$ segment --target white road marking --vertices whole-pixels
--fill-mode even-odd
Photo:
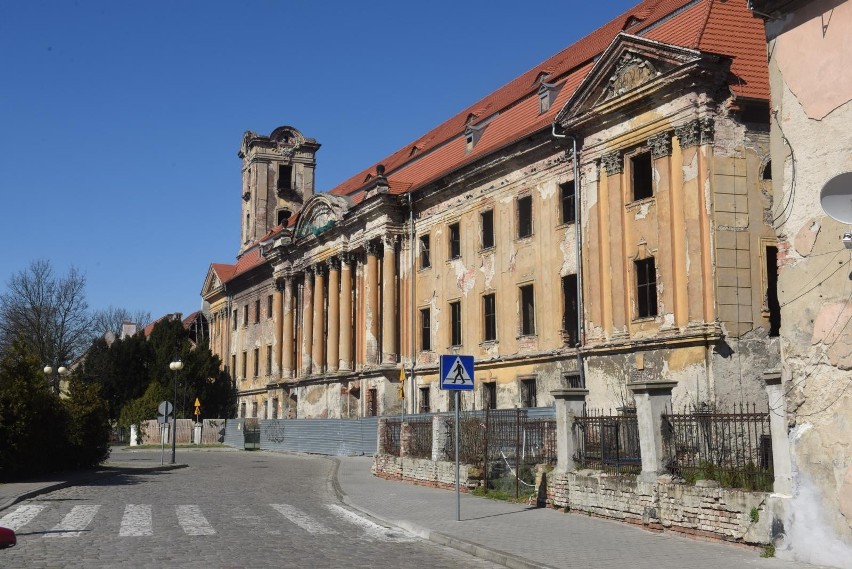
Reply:
[[[379,541],[398,542],[409,542],[416,541],[417,538],[402,531],[382,526],[371,521],[337,504],[330,504],[325,506],[340,517],[345,519],[350,522],[363,528],[367,536]]]
[[[197,505],[177,505],[175,508],[179,523],[187,535],[197,536],[202,535],[212,535],[217,534],[215,530],[206,519]]]
[[[312,518],[305,513],[290,505],[286,504],[270,504],[270,506],[276,510],[293,523],[308,532],[314,534],[333,534],[335,532],[320,522]]]
[[[152,505],[140,505],[128,504],[125,509],[124,514],[122,518],[119,536],[124,537],[149,536],[153,535],[152,516]]]
[[[101,506],[99,505],[79,505],[73,507],[71,511],[64,517],[65,518],[50,531],[53,533],[48,533],[43,537],[78,537],[87,527],[91,522]]]
[[[17,508],[10,513],[0,518],[0,527],[5,527],[15,531],[24,526],[35,518],[45,507],[44,505],[24,505]]]

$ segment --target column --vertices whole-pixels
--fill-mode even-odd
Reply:
[[[574,461],[575,449],[574,416],[582,414],[588,390],[584,388],[563,388],[550,391],[555,400],[557,435],[557,469],[561,472],[569,472],[577,470]]]
[[[325,264],[316,264],[313,297],[314,314],[313,321],[312,348],[312,365],[314,374],[318,374],[323,372],[325,356],[324,350],[325,338],[324,334],[325,314],[325,279],[327,268]]]
[[[292,275],[287,275],[284,279],[283,312],[282,337],[282,378],[292,378],[294,374],[294,324],[293,301],[293,289],[294,279]]]
[[[302,362],[301,367],[303,375],[310,375],[312,370],[312,359],[311,355],[313,326],[313,293],[314,287],[313,268],[307,267],[304,273],[304,279],[302,309],[302,320],[300,350],[302,357]]]
[[[672,389],[677,385],[677,381],[656,381],[640,383],[628,383],[627,387],[633,392],[636,406],[642,466],[642,471],[638,478],[642,482],[655,482],[658,475],[665,472],[664,453],[662,435],[662,414],[671,407],[671,397]]]
[[[379,330],[378,307],[379,299],[377,258],[378,254],[378,245],[374,242],[367,242],[365,246],[367,254],[367,263],[365,289],[366,302],[365,311],[366,328],[365,347],[365,365],[373,365],[378,363],[378,340]]]
[[[349,254],[344,254],[341,258],[340,309],[339,332],[339,369],[344,370],[353,370],[352,343],[353,318],[352,303],[352,272],[351,259]]]
[[[339,334],[340,316],[339,312],[340,302],[339,282],[340,276],[340,259],[335,257],[329,260],[328,297],[328,318],[327,351],[326,365],[329,372],[337,372],[339,365],[339,343],[340,339]]]
[[[790,449],[790,442],[787,428],[786,405],[781,373],[776,371],[768,371],[763,374],[769,405],[770,432],[772,443],[772,452],[774,476],[774,482],[773,491],[777,494],[792,496],[792,465]]]
[[[393,364],[397,363],[396,341],[396,236],[384,236],[383,243],[382,298],[382,364]]]
[[[273,315],[274,347],[272,367],[272,377],[281,377],[283,346],[283,325],[282,310],[284,290],[284,279],[280,277],[276,277],[274,282],[275,284],[273,296],[272,315]]]

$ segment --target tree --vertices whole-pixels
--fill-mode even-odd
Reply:
[[[132,313],[128,309],[109,306],[108,308],[95,312],[93,319],[93,329],[97,334],[103,335],[111,331],[116,337],[120,337],[124,322],[128,322],[136,324],[140,330],[151,322],[151,315],[149,311],[138,310]]]
[[[0,349],[5,354],[17,338],[22,340],[29,351],[35,354],[41,365],[49,364],[55,366],[71,363],[85,351],[92,339],[92,319],[85,296],[85,277],[73,266],[65,277],[55,277],[50,261],[40,260],[10,278],[7,291],[0,296]],[[58,391],[58,384],[54,383],[54,391]]]

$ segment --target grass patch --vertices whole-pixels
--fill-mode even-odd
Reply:
[[[775,556],[775,546],[771,544],[767,544],[764,548],[763,552],[761,553],[761,557],[764,558],[774,558]]]

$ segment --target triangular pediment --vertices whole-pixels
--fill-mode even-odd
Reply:
[[[214,294],[222,288],[223,284],[219,274],[213,264],[211,264],[206,275],[201,293],[202,298],[207,298]]]
[[[664,84],[673,74],[688,67],[697,65],[707,58],[717,60],[717,56],[708,56],[695,50],[658,42],[621,32],[600,57],[558,114],[555,121],[565,126],[588,114],[604,112],[609,108],[637,97],[657,86]]]

